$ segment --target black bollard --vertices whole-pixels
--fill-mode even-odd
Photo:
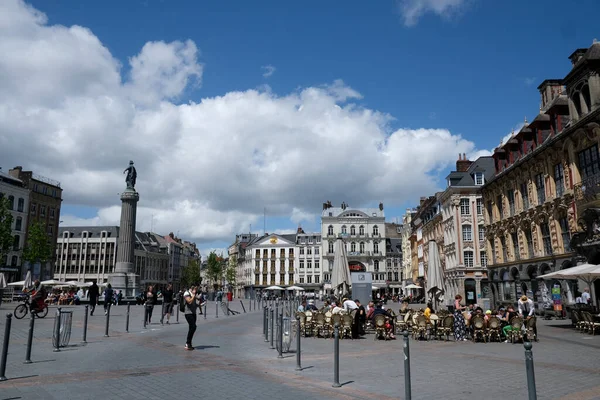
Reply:
[[[276,323],[278,326],[279,322],[279,304],[277,301],[275,312],[276,319]]]
[[[130,309],[131,303],[129,303],[127,304],[126,319],[126,332],[129,333],[129,327],[130,313]]]
[[[165,305],[164,298],[162,303],[161,310],[161,315],[160,324],[163,325],[164,325],[165,308]]]
[[[216,318],[218,318],[218,305],[219,307],[218,301],[215,302],[216,308]]]
[[[246,310],[242,300],[240,300],[241,305],[244,313],[246,313]]]
[[[107,308],[105,326],[105,332],[104,337],[109,337],[109,326],[110,316],[111,304],[109,303]]]
[[[334,382],[332,386],[336,388],[342,387],[339,381],[339,323],[335,323],[334,330]]]
[[[5,330],[2,350],[2,354],[0,362],[0,381],[4,381],[8,379],[5,375],[6,370],[7,358],[9,343],[10,334],[12,319],[12,314],[8,313],[6,316]]]
[[[528,391],[528,400],[537,400],[537,393],[536,388],[534,366],[532,348],[532,342],[525,342],[524,344],[525,352],[526,368]]]
[[[283,309],[281,315],[278,316],[279,321],[279,325],[278,334],[279,332],[278,339],[278,343],[279,351],[278,358],[283,358]]]
[[[410,359],[409,338],[409,334],[407,330],[403,332],[404,339],[403,343],[404,359],[404,364],[405,386],[405,400],[411,400],[411,387],[410,364]]]
[[[57,310],[57,312],[55,320],[55,328],[54,335],[56,339],[55,345],[54,352],[59,352],[60,350],[60,335],[61,315],[61,310],[60,306]]]
[[[270,311],[270,328],[271,326],[270,333],[270,348],[273,349],[275,348],[274,343],[274,311],[272,308]]]
[[[265,305],[263,308],[263,318],[265,342],[267,342],[269,341],[268,336],[269,329],[268,314],[268,309]]]
[[[179,324],[179,314],[180,312],[179,303],[177,303],[176,318],[176,323]],[[183,301],[183,299],[182,299],[179,301]]]
[[[204,310],[203,315],[204,313],[204,319],[207,319],[207,301],[205,301],[204,306]]]
[[[88,315],[89,307],[87,304],[85,307],[84,319],[83,336],[82,344],[87,344],[87,337],[88,319]]]
[[[30,320],[30,324],[28,334],[27,344],[26,355],[26,359],[23,363],[28,364],[32,363],[31,359],[31,355],[33,336],[35,320],[35,313],[31,312],[30,315],[31,319]]]
[[[296,342],[297,340],[296,347],[296,371],[300,371],[302,370],[301,363],[301,324],[300,317],[299,314],[296,318],[296,328],[297,326],[296,335],[297,335]]]

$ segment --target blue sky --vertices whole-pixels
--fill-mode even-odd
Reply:
[[[284,95],[302,87],[316,86],[339,79],[363,95],[358,104],[393,115],[392,128],[443,128],[474,142],[478,149],[491,149],[526,117],[531,121],[540,106],[537,85],[547,78],[561,78],[570,70],[568,55],[577,48],[590,46],[594,37],[600,37],[598,22],[600,3],[592,0],[564,1],[496,1],[468,0],[449,12],[426,12],[407,27],[399,1],[253,1],[118,1],[37,0],[29,2],[48,16],[49,24],[80,25],[89,28],[121,63],[125,76],[128,68],[128,58],[138,53],[147,41],[193,40],[198,47],[203,68],[201,86],[188,88],[177,102],[183,103],[269,85],[273,92]],[[64,204],[63,213],[83,218],[93,217],[99,208]],[[389,219],[402,216],[405,208],[415,204],[418,198],[432,193],[411,193],[412,200],[385,210]],[[267,230],[295,228],[288,217],[268,218]],[[319,220],[302,223],[307,230],[319,229]],[[205,246],[224,247],[226,241],[214,241]],[[263,77],[267,65],[275,67],[271,76]],[[138,221],[138,228],[148,230],[149,222]],[[309,206],[312,212],[320,212],[320,203]],[[438,174],[440,186],[447,169]]]

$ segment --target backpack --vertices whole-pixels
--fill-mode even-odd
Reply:
[[[179,297],[178,302],[179,300],[179,308],[180,312],[184,313],[185,311],[186,302],[183,294],[180,294]]]

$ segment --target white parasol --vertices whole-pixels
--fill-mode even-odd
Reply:
[[[442,267],[439,255],[439,251],[437,243],[432,240],[429,243],[429,256],[428,265],[427,288],[427,292],[431,297],[435,309],[437,309],[437,305],[444,300],[443,296],[445,292]]]
[[[343,294],[347,292],[350,285],[350,274],[346,249],[343,241],[340,237],[335,244],[335,248],[331,281],[332,288],[339,292],[336,294]]]
[[[28,271],[26,275],[25,279],[23,282],[23,286],[22,291],[24,292],[28,290],[29,288],[33,286],[32,282],[31,271]]]
[[[275,286],[270,286],[265,289],[266,290],[283,290],[281,291],[285,290],[281,287],[277,286],[273,285]]]
[[[3,289],[7,287],[6,279],[4,275],[4,273],[0,273],[0,289]]]

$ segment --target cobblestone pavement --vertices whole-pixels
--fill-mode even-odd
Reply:
[[[160,309],[156,308],[152,324],[145,330],[142,323],[143,307],[131,306],[130,333],[125,332],[126,306],[112,307],[109,337],[104,337],[105,319],[101,307],[89,320],[87,345],[81,345],[84,307],[64,307],[73,311],[73,326],[70,344],[59,352],[53,352],[51,338],[55,308],[51,310],[49,316],[36,322],[31,364],[24,364],[29,319],[13,320],[6,374],[8,380],[0,383],[0,399],[66,399],[126,398],[163,399],[174,395],[201,398],[220,396],[227,398],[262,399],[276,397],[290,399],[404,399],[404,378],[402,341],[375,342],[371,334],[360,340],[341,340],[340,345],[340,388],[333,388],[333,339],[302,338],[302,371],[295,371],[295,353],[287,353],[280,360],[262,335],[262,311],[251,310],[246,299],[246,313],[227,317],[219,309],[219,317],[215,319],[215,303],[209,303],[207,320],[199,316],[194,351],[185,351],[183,347],[187,326],[182,315],[179,324],[159,325]],[[523,346],[500,343],[482,344],[410,340],[413,399],[430,399],[436,397],[447,399],[527,399],[526,375]],[[570,321],[539,321],[540,342],[533,346],[538,399],[600,399],[600,336],[583,335],[568,327]],[[4,335],[5,315],[16,306],[4,304],[0,310],[0,341]],[[242,311],[239,301],[234,301],[230,308]]]

